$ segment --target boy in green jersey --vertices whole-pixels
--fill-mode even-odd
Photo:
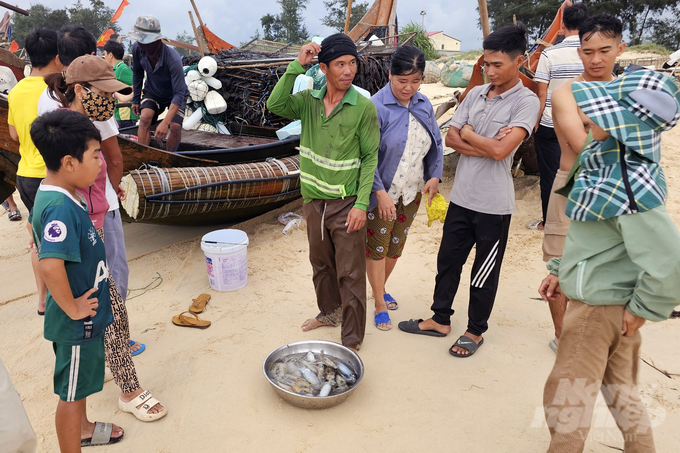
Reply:
[[[61,452],[79,452],[82,445],[114,443],[122,438],[122,430],[116,426],[115,437],[113,424],[89,424],[86,415],[86,397],[101,390],[104,382],[104,330],[113,320],[110,304],[105,249],[89,217],[85,200],[75,189],[92,186],[100,171],[100,134],[90,120],[83,115],[64,108],[43,115],[34,122],[30,131],[32,139],[45,161],[48,172],[36,195],[35,204],[29,220],[39,259],[39,267],[48,289],[45,313],[44,337],[52,342],[56,358],[54,378],[54,391],[60,398],[56,412],[56,429]],[[92,425],[93,433],[89,439],[81,439],[81,423]]]

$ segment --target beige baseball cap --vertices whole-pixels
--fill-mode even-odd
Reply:
[[[65,80],[67,84],[80,83],[87,83],[100,90],[107,93],[118,92],[125,95],[132,93],[132,88],[124,83],[117,80],[111,65],[106,62],[103,58],[92,55],[86,55],[77,58],[68,66],[65,76]]]

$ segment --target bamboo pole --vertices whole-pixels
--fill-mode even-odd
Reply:
[[[193,8],[196,15],[196,20],[198,21],[198,25],[196,28],[197,39],[197,43],[199,47],[203,47],[205,53],[210,53],[210,48],[207,39],[203,31],[203,22],[194,0],[190,0]]]
[[[195,0],[190,0],[191,3],[196,15],[196,18],[200,25],[203,25],[203,22],[199,12],[194,1]]]
[[[263,63],[248,65],[223,66],[220,66],[217,68],[222,69],[235,69],[254,68],[269,67],[282,65],[286,62],[279,62],[278,64],[276,63]],[[291,62],[296,59],[294,58],[287,60],[287,62]],[[316,61],[316,57],[312,60],[312,61]]]
[[[29,16],[29,13],[25,10],[2,1],[0,1],[0,6],[21,14],[25,16]]]
[[[344,34],[347,35],[349,30],[350,19],[352,8],[352,6],[353,0],[348,0],[348,4],[347,11],[345,26],[344,30]]]
[[[482,28],[483,34],[483,38],[485,38],[490,34],[489,21],[487,5],[487,0],[478,0],[479,9]]]
[[[188,12],[190,19],[190,20],[192,27],[196,40],[199,50],[201,57],[205,56],[204,48],[201,41],[194,21],[193,16],[191,11]]]

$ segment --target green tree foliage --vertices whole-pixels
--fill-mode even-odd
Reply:
[[[321,19],[322,24],[343,33],[345,25],[348,4],[348,0],[331,0],[329,1],[324,1],[324,5],[328,13],[325,17]],[[368,10],[369,6],[368,2],[353,2],[350,17],[349,30],[352,30],[359,22],[361,18],[365,15]]]
[[[640,44],[645,37],[652,36],[655,41],[659,39],[673,41],[674,32],[680,28],[680,0],[591,0],[586,2],[592,15],[605,12],[615,15],[621,19],[626,32],[626,38],[631,45]],[[563,1],[561,0],[487,0],[488,6],[489,19],[492,31],[504,25],[513,23],[513,15],[527,26],[531,40],[541,37],[550,25]]]
[[[263,29],[264,39],[271,41],[278,41],[283,40],[283,30],[279,15],[266,14],[266,15],[261,17],[261,24]]]
[[[655,24],[660,20],[667,19],[669,25],[677,30],[680,25],[680,18],[678,15],[678,7],[680,7],[680,0],[591,0],[588,4],[590,12],[594,14],[605,12],[615,15],[622,20],[625,29],[628,33],[629,45],[636,45],[642,43],[644,36],[653,30]]]
[[[680,22],[678,18],[680,18],[680,6],[677,6],[667,18],[656,19],[653,24],[652,29],[651,41],[655,43],[663,46],[672,51],[680,50]]]
[[[180,33],[178,33],[175,39],[177,41],[188,44],[195,44],[196,41],[193,35],[184,30]],[[191,50],[178,47],[173,47],[180,55],[185,56],[192,56],[199,55],[199,52]]]
[[[261,17],[261,23],[264,33],[264,39],[273,41],[290,42],[296,44],[304,43],[308,39],[309,34],[304,23],[302,12],[306,7],[308,0],[276,0],[281,6],[282,12],[276,15],[268,14]]]
[[[400,34],[416,32],[417,33],[412,42],[413,45],[421,50],[425,53],[426,60],[436,60],[440,55],[435,50],[432,42],[425,34],[426,30],[418,22],[411,21],[405,26],[401,28],[399,32]],[[400,37],[402,40],[408,37]]]
[[[530,39],[534,40],[544,34],[552,22],[558,10],[562,3],[562,0],[487,0],[490,27],[492,31],[509,24],[513,24],[513,16],[515,16],[517,21],[523,22],[527,28]]]
[[[106,6],[102,0],[89,0],[90,7],[85,8],[79,0],[72,6],[53,10],[39,3],[32,5],[28,10],[29,16],[14,14],[12,21],[12,35],[14,40],[22,46],[29,33],[37,27],[45,27],[57,31],[65,25],[70,24],[82,25],[98,39],[105,30],[110,28],[117,32],[121,30],[117,24],[109,24],[109,21],[114,14],[115,10]]]

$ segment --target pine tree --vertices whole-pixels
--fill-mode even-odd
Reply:
[[[324,5],[328,11],[328,13],[325,17],[321,19],[322,24],[340,32],[344,31],[348,4],[348,0],[332,0],[328,1],[324,1]],[[369,6],[368,2],[353,2],[350,18],[349,30],[352,30],[359,22],[368,10]]]

